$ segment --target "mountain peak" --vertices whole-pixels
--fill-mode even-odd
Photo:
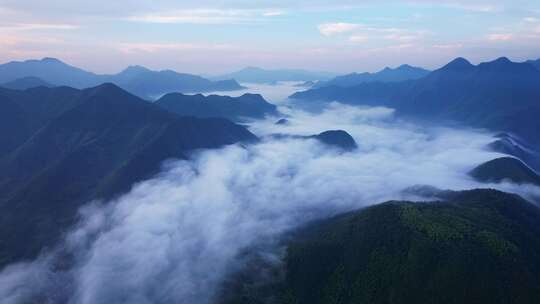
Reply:
[[[474,67],[468,60],[462,57],[459,57],[453,60],[442,68],[444,70],[453,70],[457,71],[466,70],[471,68]]]
[[[50,63],[62,63],[63,65],[63,62],[56,58],[49,57],[45,57],[41,59],[41,62]]]
[[[131,65],[129,66],[120,73],[141,73],[151,71],[147,68],[139,65]]]
[[[404,64],[400,65],[400,66],[395,69],[397,70],[409,70],[414,69],[414,67],[408,64]]]
[[[506,57],[501,57],[497,58],[497,59],[492,62],[494,63],[512,63],[512,61],[511,61]]]
[[[105,94],[113,96],[118,93],[125,94],[123,93],[128,94],[128,93],[116,85],[112,83],[108,82],[102,84],[92,88],[87,89],[95,94]]]

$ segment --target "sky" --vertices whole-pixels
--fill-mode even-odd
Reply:
[[[405,0],[376,1],[372,0],[305,0],[289,1],[279,0],[183,1],[163,0],[92,0],[0,0],[0,62],[48,57],[55,57],[69,63],[97,73],[115,73],[130,65],[142,65],[155,69],[168,69],[205,75],[225,73],[248,66],[257,66],[270,69],[287,68],[299,68],[340,73],[373,71],[406,63],[427,68],[436,68],[458,56],[465,57],[474,62],[488,61],[504,55],[515,61],[540,58],[540,1],[536,0]]]

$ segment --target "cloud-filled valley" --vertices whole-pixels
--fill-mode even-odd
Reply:
[[[253,121],[248,128],[263,140],[253,145],[233,145],[217,150],[205,150],[194,153],[189,160],[171,160],[164,162],[161,173],[136,185],[127,193],[109,202],[92,201],[80,210],[80,220],[76,227],[71,227],[59,247],[47,249],[37,260],[8,266],[0,274],[0,297],[8,304],[24,302],[31,299],[44,303],[200,303],[218,303],[221,286],[227,278],[247,265],[242,252],[249,248],[259,248],[263,257],[278,264],[282,254],[278,243],[283,236],[308,222],[389,200],[408,198],[402,191],[414,185],[429,185],[443,189],[463,190],[486,186],[471,179],[466,173],[479,164],[500,156],[485,147],[494,140],[492,134],[482,130],[459,128],[422,126],[396,118],[392,109],[348,106],[334,103],[317,113],[295,109],[285,104],[280,108],[290,122],[286,125],[275,125],[276,117]],[[342,152],[324,145],[313,139],[284,138],[278,139],[266,136],[272,134],[309,135],[332,129],[342,129],[351,134],[360,148],[351,152]],[[504,183],[490,186],[520,194],[539,193],[537,188]]]

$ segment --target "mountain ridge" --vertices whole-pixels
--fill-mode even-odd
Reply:
[[[26,77],[37,77],[46,82],[61,86],[69,86],[80,89],[97,86],[102,83],[111,82],[142,98],[152,99],[161,94],[181,91],[185,93],[197,92],[226,91],[243,89],[243,87],[234,80],[212,81],[203,77],[185,73],[180,73],[170,70],[156,71],[140,66],[130,66],[116,74],[95,74],[65,63],[58,59],[46,57],[40,60],[33,59],[24,61],[13,61],[0,65],[0,83],[5,83]]]

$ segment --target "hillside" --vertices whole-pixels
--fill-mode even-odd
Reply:
[[[389,202],[314,223],[298,232],[288,244],[283,279],[270,285],[253,283],[239,288],[239,293],[226,303],[295,303],[299,304],[358,303],[536,303],[540,300],[540,229],[537,224],[540,219],[540,209],[517,196],[492,190],[475,190],[447,194],[443,201],[430,203]]]
[[[477,180],[483,182],[491,182],[496,183],[504,181],[507,181],[519,184],[530,184],[540,186],[540,176],[518,159],[511,157],[501,157],[484,163],[473,169],[470,173],[471,176]]]
[[[51,246],[66,228],[73,224],[79,207],[91,200],[111,197],[128,190],[133,183],[147,178],[158,172],[162,161],[172,158],[186,159],[190,152],[198,149],[215,148],[234,143],[255,141],[256,137],[244,128],[223,119],[201,119],[190,117],[181,117],[163,110],[111,84],[105,84],[97,87],[79,91],[67,88],[41,88],[19,92],[2,100],[0,107],[9,107],[19,115],[7,123],[0,124],[3,134],[26,122],[40,122],[27,127],[24,140],[12,143],[10,149],[0,157],[0,224],[3,228],[0,232],[0,266],[10,262],[33,257],[46,246]],[[24,108],[29,102],[41,103],[39,107]],[[57,103],[49,103],[49,99],[40,99],[36,96],[48,96]]]
[[[2,84],[0,84],[0,87],[17,90],[24,90],[28,89],[42,86],[45,87],[53,87],[53,85],[39,78],[29,76],[31,77],[25,77],[21,78]]]

